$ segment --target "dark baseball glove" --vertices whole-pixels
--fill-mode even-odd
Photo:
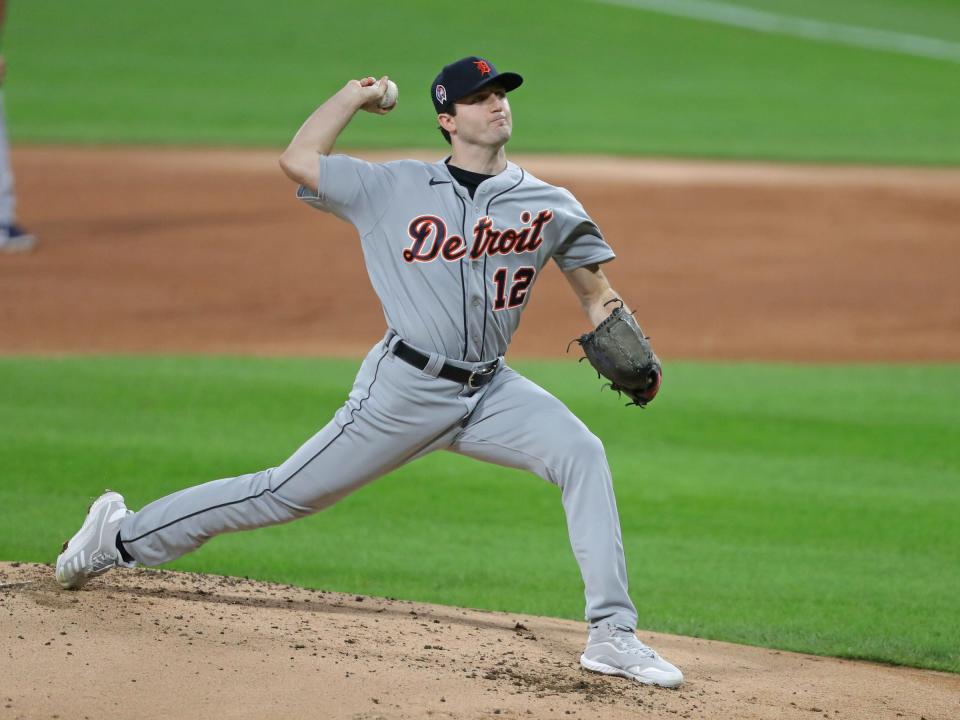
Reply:
[[[627,395],[632,401],[628,405],[646,406],[656,396],[662,382],[662,370],[659,360],[653,351],[649,341],[631,314],[625,311],[622,300],[617,299],[609,301],[621,303],[594,330],[576,339],[585,353],[585,357],[599,374],[609,380],[610,389]]]

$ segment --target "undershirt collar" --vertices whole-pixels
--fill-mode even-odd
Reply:
[[[495,176],[465,170],[447,162],[446,165],[452,177],[467,190],[472,200],[473,199],[478,186],[484,181]]]

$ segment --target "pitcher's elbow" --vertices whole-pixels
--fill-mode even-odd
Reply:
[[[298,153],[292,153],[288,150],[280,156],[279,161],[280,168],[291,180],[306,187],[315,189],[318,183],[318,169],[314,165],[316,158],[307,158]]]
[[[296,166],[293,158],[288,150],[281,154],[278,161],[281,169],[289,178],[295,180],[295,168]]]

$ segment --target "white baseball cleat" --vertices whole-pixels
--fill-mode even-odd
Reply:
[[[126,508],[123,497],[116,492],[108,491],[93,502],[80,529],[71,539],[64,543],[56,564],[56,579],[64,589],[80,589],[90,578],[100,575],[117,566],[134,567],[136,563],[123,561],[116,546],[116,539],[121,519],[132,512]]]
[[[583,668],[591,671],[633,679],[641,683],[655,685],[668,688],[676,688],[683,682],[683,676],[681,671],[639,640],[632,629],[623,625],[603,623],[591,628],[586,648],[580,659],[580,663]]]

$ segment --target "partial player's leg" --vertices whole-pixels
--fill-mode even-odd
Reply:
[[[4,106],[4,92],[0,88],[0,252],[20,252],[29,250],[34,246],[35,238],[16,224],[15,209],[14,181],[11,167]]]
[[[4,105],[4,92],[0,89],[0,227],[7,227],[15,223],[15,201],[12,170],[11,166]]]

